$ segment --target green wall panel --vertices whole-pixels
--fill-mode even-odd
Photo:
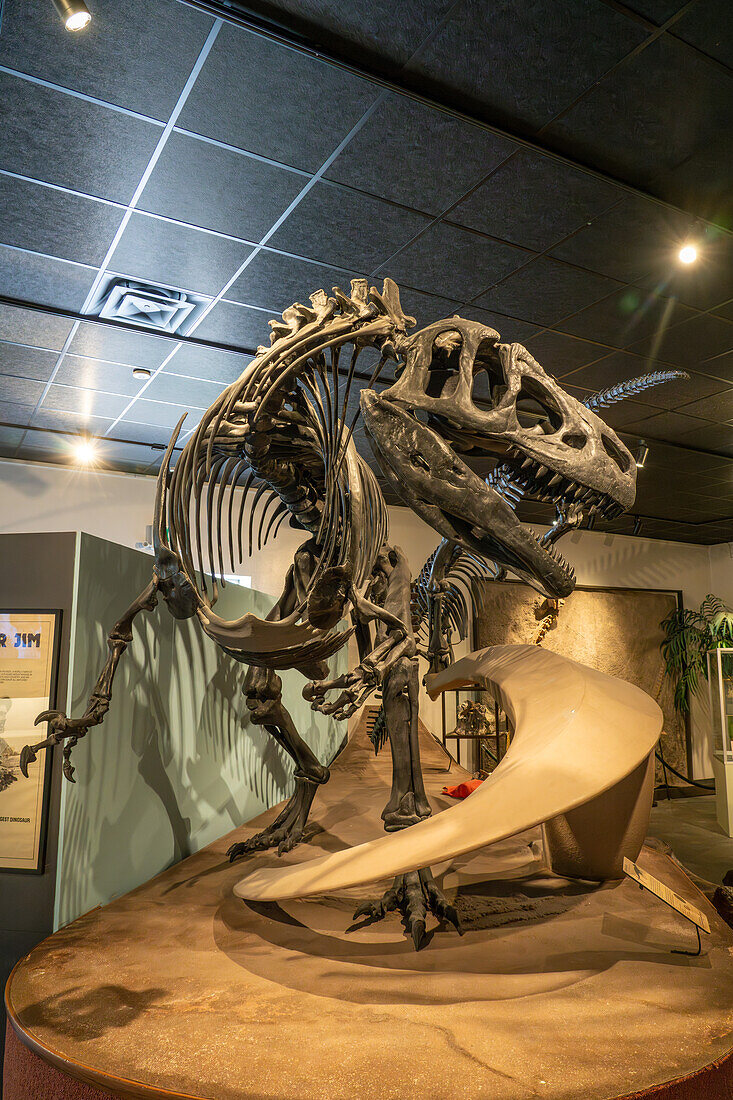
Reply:
[[[206,845],[291,794],[293,766],[289,758],[265,732],[252,724],[240,690],[247,670],[220,651],[194,621],[176,622],[161,601],[157,610],[136,619],[134,641],[122,659],[115,679],[113,703],[102,726],[92,729],[73,751],[76,784],[63,783],[55,922],[58,928],[86,911],[136,887],[175,862]],[[76,586],[71,643],[69,697],[73,716],[81,714],[106,656],[106,633],[151,577],[152,557],[82,533],[77,543]],[[314,713],[302,697],[303,677],[295,671],[282,672],[285,700],[300,732],[323,763],[331,762],[345,735],[347,725]],[[264,618],[272,605],[272,597],[238,586],[228,585],[216,606],[217,614],[234,619],[250,611]],[[333,675],[345,671],[344,649],[330,661]]]

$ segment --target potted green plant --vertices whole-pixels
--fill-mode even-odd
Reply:
[[[661,623],[666,633],[661,649],[665,664],[665,673],[674,683],[674,705],[679,712],[688,713],[690,695],[701,691],[701,680],[707,680],[706,654],[710,649],[733,646],[733,612],[719,597],[708,593],[698,609],[679,608],[672,612]]]

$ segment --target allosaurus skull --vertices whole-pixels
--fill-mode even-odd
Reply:
[[[374,452],[388,481],[409,506],[441,534],[497,562],[552,597],[566,596],[574,587],[574,572],[551,545],[552,539],[537,539],[519,520],[497,485],[489,485],[463,462],[458,453],[499,455],[506,481],[537,499],[554,501],[561,515],[571,509],[597,510],[610,518],[633,505],[637,470],[630,452],[601,418],[563,390],[520,344],[503,344],[497,332],[477,322],[454,317],[433,324],[404,339],[398,349],[405,362],[398,380],[380,394],[366,389],[360,396],[364,421]]]

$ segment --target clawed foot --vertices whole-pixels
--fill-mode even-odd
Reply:
[[[98,724],[106,711],[106,706],[96,701],[83,717],[76,719],[70,718],[58,710],[48,710],[41,713],[35,718],[34,726],[48,721],[49,733],[44,740],[34,745],[26,745],[21,750],[19,764],[22,773],[27,779],[29,765],[36,761],[38,752],[43,749],[52,747],[66,741],[63,750],[63,775],[71,782],[75,782],[73,775],[75,770],[70,761],[71,751],[81,738],[85,736],[90,726]]]
[[[429,868],[397,876],[393,884],[378,901],[362,904],[354,914],[354,921],[365,918],[368,923],[379,920],[392,911],[399,911],[402,915],[406,930],[412,938],[416,951],[426,944],[426,917],[431,912],[439,921],[452,924],[461,935],[462,931],[457,911],[437,885]]]
[[[277,818],[265,829],[244,841],[233,844],[227,852],[230,862],[255,852],[276,848],[279,857],[292,849],[302,840],[309,812],[317,787],[328,779],[328,770],[323,768],[324,778],[318,781],[296,776],[296,789],[293,795]]]

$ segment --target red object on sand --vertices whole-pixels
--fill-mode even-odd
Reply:
[[[442,788],[442,793],[457,799],[465,799],[479,787],[483,781],[479,779],[471,779],[450,787],[446,786]]]

